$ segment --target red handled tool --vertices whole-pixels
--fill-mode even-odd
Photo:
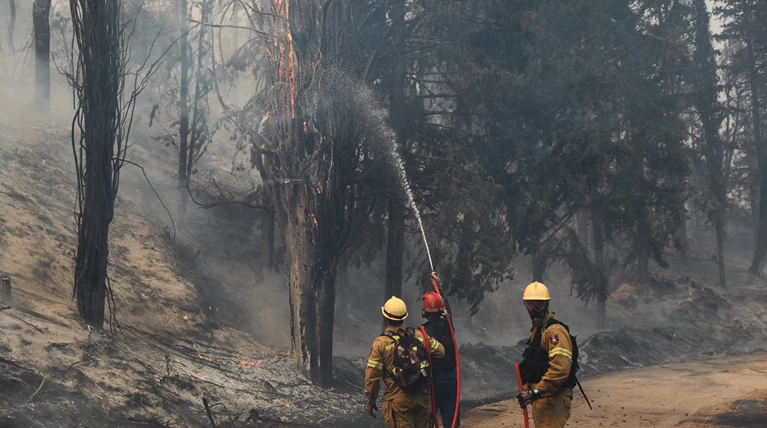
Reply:
[[[524,392],[524,387],[520,371],[519,364],[515,362],[514,366],[518,382],[518,385],[520,393]],[[529,428],[529,422],[528,411],[527,406],[523,407],[524,421],[525,428]]]

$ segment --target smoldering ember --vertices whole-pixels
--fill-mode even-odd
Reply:
[[[767,0],[1,0],[0,17],[0,428],[77,427],[406,427],[764,427],[767,420],[767,179],[767,30]]]

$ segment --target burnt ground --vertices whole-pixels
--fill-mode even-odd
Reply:
[[[759,399],[739,400],[733,402],[728,411],[716,415],[712,418],[711,422],[716,425],[723,427],[743,428],[754,427],[764,424],[767,419],[767,396]]]
[[[78,320],[70,298],[74,248],[72,163],[65,125],[34,125],[0,114],[0,207],[0,268],[13,276],[14,298],[9,309],[0,310],[0,426],[48,427],[77,426],[210,426],[201,399],[208,399],[218,426],[284,426],[373,427],[383,423],[365,416],[361,385],[369,344],[378,333],[381,266],[375,264],[350,280],[367,284],[360,290],[342,289],[339,295],[336,337],[336,391],[322,391],[296,375],[287,347],[287,299],[281,276],[261,276],[253,269],[259,253],[253,239],[258,219],[252,212],[231,206],[202,211],[191,205],[174,241],[165,213],[137,170],[125,170],[111,239],[110,266],[120,325],[112,334],[91,333]],[[583,378],[639,367],[749,352],[764,347],[767,329],[765,285],[748,277],[743,262],[728,259],[729,291],[713,285],[716,267],[704,250],[694,250],[687,262],[670,255],[671,269],[657,272],[653,284],[636,284],[629,276],[617,279],[608,306],[610,325],[606,332],[591,328],[594,310],[568,296],[567,273],[555,266],[546,278],[555,294],[554,309],[579,337]],[[505,285],[486,299],[480,315],[470,318],[459,302],[454,302],[462,360],[464,402],[467,407],[498,400],[516,392],[512,362],[519,360],[528,323],[517,295],[524,285],[519,282]],[[173,214],[175,189],[159,171],[170,169],[140,146],[132,159],[147,166],[150,177]],[[224,191],[233,198],[248,191],[247,177],[233,175]],[[407,302],[417,305],[416,288],[408,285]],[[227,163],[228,159],[212,150],[211,163]]]

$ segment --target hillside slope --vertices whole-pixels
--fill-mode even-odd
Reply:
[[[110,240],[110,276],[118,311],[114,334],[94,334],[78,320],[71,297],[75,237],[73,163],[67,125],[0,114],[0,269],[13,278],[13,302],[0,308],[0,426],[18,427],[105,426],[209,426],[202,402],[203,397],[213,404],[212,415],[220,422],[251,419],[288,421],[306,425],[363,427],[381,423],[363,415],[364,399],[360,394],[366,354],[380,327],[383,266],[378,262],[361,272],[350,272],[349,286],[338,294],[336,346],[337,390],[321,391],[296,375],[288,350],[289,337],[287,297],[281,275],[260,277],[255,267],[258,253],[254,240],[258,217],[254,212],[232,204],[205,211],[192,205],[173,231],[167,214],[137,168],[126,165]],[[617,281],[608,305],[609,330],[594,329],[595,310],[570,295],[567,270],[556,266],[545,277],[554,294],[553,308],[580,338],[583,354],[583,376],[690,359],[746,352],[762,347],[767,334],[767,290],[762,282],[750,279],[742,261],[728,260],[729,290],[714,286],[715,268],[707,252],[697,248],[685,262],[670,254],[671,268],[657,271],[653,284],[637,284],[627,275]],[[474,403],[498,399],[515,392],[511,362],[518,360],[529,322],[519,298],[530,263],[521,257],[516,266],[519,279],[488,295],[479,314],[470,318],[463,304],[453,302],[463,362],[463,397]],[[145,166],[153,185],[175,218],[177,190],[165,171],[172,170],[172,152],[138,144],[130,158]],[[226,192],[246,192],[254,179],[244,172],[227,178]],[[223,171],[229,155],[214,151],[199,170]],[[405,297],[409,305],[419,305],[417,288],[407,283]],[[411,324],[418,323],[418,310],[411,307]]]

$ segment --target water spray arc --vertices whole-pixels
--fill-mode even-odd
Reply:
[[[395,140],[390,140],[389,149],[392,162],[398,173],[410,207],[413,212],[421,232],[431,271],[432,284],[435,292],[441,296],[441,292],[438,283],[438,277],[435,271],[434,265],[420,213],[416,205],[413,193],[408,180],[403,160],[398,152]],[[459,351],[454,328],[450,314],[445,310],[443,314],[448,323],[455,351],[455,357],[457,381],[455,411],[451,428],[455,428],[456,423],[460,410],[461,385],[460,362]],[[437,418],[437,411],[434,398],[434,386],[432,382],[430,387],[432,402],[432,411],[435,427],[439,428],[439,424]],[[428,337],[424,328],[420,328],[426,339],[425,342],[428,343]]]

